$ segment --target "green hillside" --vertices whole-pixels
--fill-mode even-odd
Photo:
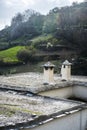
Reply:
[[[3,51],[0,51],[0,60],[2,60],[4,62],[18,62],[18,60],[16,56],[18,51],[26,47],[23,46],[17,46]]]
[[[12,63],[12,65],[21,61],[23,63],[27,63],[44,61],[53,60],[59,60],[63,61],[66,59],[72,62],[74,64],[72,65],[74,72],[73,74],[78,74],[87,75],[87,2],[83,2],[79,3],[75,2],[70,6],[67,6],[59,8],[60,7],[55,7],[54,9],[50,10],[48,14],[47,15],[43,15],[38,12],[30,10],[30,9],[26,11],[23,13],[19,13],[14,16],[11,21],[11,25],[6,27],[2,30],[0,32],[0,51],[1,49],[0,56],[0,65],[4,65],[1,63],[5,63],[5,67],[10,63]],[[18,50],[23,49],[22,52]],[[25,50],[23,46],[27,46],[25,48]],[[77,66],[77,68],[74,67]],[[1,51],[4,50],[6,51]]]

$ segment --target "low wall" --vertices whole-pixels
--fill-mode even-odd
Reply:
[[[61,98],[68,98],[72,95],[73,95],[72,91],[72,87],[62,87],[64,88],[59,88],[52,90],[50,90],[38,93],[41,95],[44,96],[56,97]]]
[[[49,122],[44,124],[45,125],[41,125],[37,127],[30,129],[28,130],[86,130],[86,126],[87,116],[87,109],[85,110],[84,110],[70,114],[66,116],[58,118],[59,119],[55,119]],[[24,130],[26,130],[25,128]]]
[[[54,97],[63,98],[76,97],[74,98],[84,99],[82,100],[87,101],[87,82],[86,84],[78,83],[74,84],[76,85],[70,86],[68,88],[68,86],[56,88],[55,90],[55,88],[52,90],[50,90],[38,93],[41,95],[44,96]]]
[[[74,97],[82,99],[86,101],[87,101],[87,87],[85,86],[74,86],[73,89],[73,93]]]

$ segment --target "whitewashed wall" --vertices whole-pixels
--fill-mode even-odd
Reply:
[[[61,73],[62,77],[62,80],[70,80],[71,76],[71,66],[66,65],[62,65]],[[64,68],[64,66],[65,66],[65,67]]]
[[[82,110],[84,111],[81,111],[68,115],[67,116],[56,119],[54,119],[54,120],[40,126],[30,129],[28,130],[86,130],[86,126],[87,116],[87,110]]]
[[[82,122],[81,123],[81,130],[87,130],[87,109],[85,110],[84,110],[80,113]]]
[[[56,89],[43,92],[41,92],[38,94],[45,96],[55,97],[64,98],[69,98],[72,94],[72,87],[63,87],[65,88],[60,88]]]
[[[37,130],[87,130],[87,109],[82,111],[81,111],[71,115],[68,115],[68,116],[57,119],[37,128],[34,129]],[[53,90],[48,91],[40,93],[42,95],[53,97],[66,98],[73,96],[77,98],[83,99],[87,101],[87,87],[83,86],[73,86],[75,87],[70,87],[60,88]]]
[[[83,86],[74,86],[73,89],[73,93],[75,97],[86,100],[87,102],[87,87]]]
[[[44,72],[43,83],[50,83],[48,84],[53,83],[54,83],[54,75],[53,77],[54,73],[54,68],[50,69],[49,67],[47,70],[44,68]]]
[[[61,88],[63,87],[56,89],[43,92],[38,93],[40,94],[40,95],[53,97],[64,98],[74,97],[85,100],[87,101],[87,87],[83,86],[75,86],[71,87],[65,87]]]

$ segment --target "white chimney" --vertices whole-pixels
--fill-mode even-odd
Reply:
[[[55,64],[54,66],[51,62],[47,62],[47,63],[43,65],[44,69],[44,82],[43,80],[44,84],[46,83],[47,84],[54,84],[54,70]]]
[[[67,60],[65,60],[62,65],[61,72],[62,80],[70,80],[71,76],[71,63]]]

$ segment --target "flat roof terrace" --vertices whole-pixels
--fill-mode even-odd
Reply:
[[[53,85],[44,85],[43,82],[43,74],[41,73],[34,73],[30,72],[32,73],[23,73],[11,75],[5,76],[0,76],[0,88],[4,88],[4,87],[13,89],[17,89],[21,90],[19,89],[30,91],[36,93],[41,92],[39,91],[44,91],[57,88],[60,87],[72,86],[75,82],[87,82],[87,77],[85,76],[72,76],[70,81],[66,82],[68,81],[63,82],[62,80],[61,82],[61,77],[59,75],[55,74],[54,77],[55,84]]]
[[[15,127],[20,128],[25,128],[27,126],[32,127],[36,125],[40,125],[41,124],[46,123],[46,121],[50,121],[50,119],[52,120],[61,116],[66,116],[66,115],[74,112],[84,108],[87,107],[85,103],[77,102],[68,100],[60,99],[55,99],[46,97],[38,96],[29,96],[21,95],[19,94],[6,91],[5,92],[1,91],[0,92],[0,129],[3,128],[10,128],[10,129]]]
[[[58,118],[80,111],[84,109],[87,109],[87,104],[86,104],[82,102],[72,101],[70,100],[57,98],[57,99],[44,96],[40,96],[32,93],[38,93],[40,92],[63,87],[72,86],[77,82],[79,83],[80,82],[87,83],[87,78],[85,77],[72,77],[72,78],[69,82],[65,81],[61,81],[61,77],[57,76],[59,75],[54,75],[55,84],[53,85],[44,85],[43,82],[43,74],[39,73],[20,73],[22,74],[17,74],[5,76],[0,76],[0,129],[5,129],[3,128],[10,129],[18,128],[22,129],[27,127],[31,128],[45,123],[55,119]]]

